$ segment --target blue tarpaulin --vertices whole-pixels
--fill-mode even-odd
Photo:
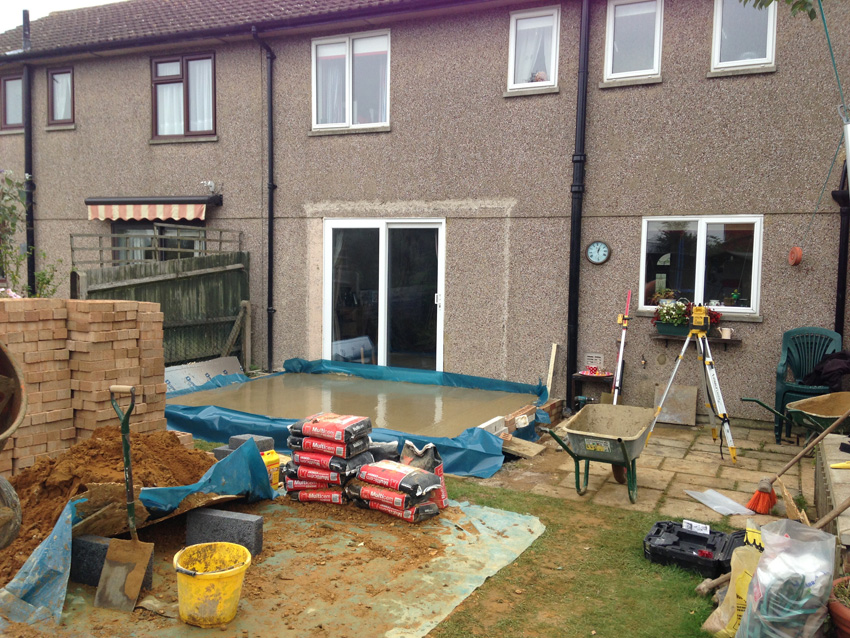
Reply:
[[[76,505],[88,500],[80,497],[67,504],[50,534],[33,552],[12,580],[0,592],[0,631],[8,626],[8,621],[32,624],[49,619],[59,622],[64,603],[70,569],[72,526],[81,520],[76,513]],[[220,495],[244,495],[251,501],[274,498],[276,494],[269,482],[266,467],[253,440],[249,440],[226,458],[212,466],[197,483],[188,486],[153,488],[142,488],[139,501],[151,512],[151,518],[158,518],[176,509],[185,497],[194,493],[212,493]]]

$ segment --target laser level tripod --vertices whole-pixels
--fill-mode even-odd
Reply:
[[[656,409],[650,429],[650,435],[659,417],[665,401],[672,386],[680,364],[693,338],[695,341],[699,359],[703,364],[703,373],[707,403],[709,410],[713,441],[717,441],[718,433],[715,423],[715,415],[721,420],[720,438],[721,456],[724,437],[733,463],[736,462],[736,450],[732,437],[730,423],[721,393],[713,358],[709,346],[707,334],[710,327],[710,320],[707,309],[701,305],[693,305],[689,325],[690,330],[675,364],[671,377]]]

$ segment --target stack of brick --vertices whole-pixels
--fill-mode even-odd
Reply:
[[[129,301],[68,300],[67,345],[70,355],[71,388],[73,392],[74,424],[78,441],[90,438],[93,431],[106,425],[118,425],[118,419],[110,400],[109,386],[114,385],[133,385],[136,389],[136,404],[130,420],[131,431],[142,433],[165,428],[164,408],[165,404],[164,361],[162,354],[162,317],[157,303]],[[119,403],[126,407],[128,399],[124,398]],[[160,348],[152,347],[157,342]]]
[[[40,456],[55,456],[72,445],[75,438],[72,404],[71,375],[68,366],[69,353],[66,343],[67,334],[65,301],[57,299],[0,299],[0,337],[19,364],[27,387],[28,403],[26,415],[18,428],[0,453],[0,474],[7,476],[33,464]]]

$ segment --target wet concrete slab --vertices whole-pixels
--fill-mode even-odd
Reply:
[[[287,373],[260,378],[245,383],[179,396],[167,402],[174,405],[201,406],[211,405],[234,410],[273,417],[300,419],[319,412],[331,412],[371,417],[375,427],[386,428],[427,436],[455,437],[469,427],[475,427],[495,417],[504,416],[536,401],[536,395],[366,379],[344,375]]]

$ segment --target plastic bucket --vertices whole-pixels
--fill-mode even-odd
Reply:
[[[251,562],[251,555],[248,549],[239,544],[222,542],[195,544],[184,548],[174,556],[173,564],[177,573],[179,618],[186,623],[201,627],[210,627],[227,623],[236,616],[245,573]]]

